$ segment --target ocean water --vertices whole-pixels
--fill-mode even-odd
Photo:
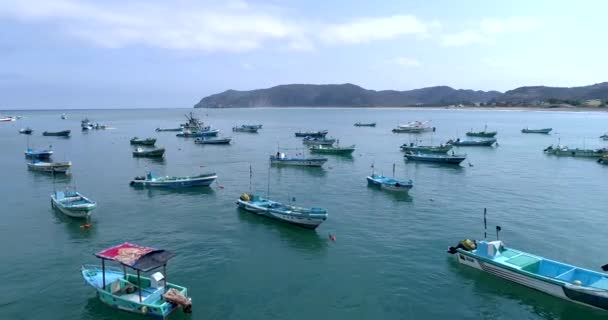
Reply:
[[[608,166],[598,165],[594,160],[547,156],[541,150],[558,142],[574,147],[607,147],[598,137],[608,129],[608,113],[559,112],[374,109],[262,109],[194,110],[195,114],[234,140],[230,146],[195,145],[191,139],[176,138],[175,132],[155,133],[155,127],[175,127],[184,120],[185,109],[41,111],[22,111],[23,120],[0,124],[1,210],[0,239],[3,244],[0,277],[4,293],[0,294],[0,319],[140,319],[144,317],[110,309],[96,299],[95,292],[83,282],[78,268],[84,263],[99,263],[92,253],[125,241],[168,249],[178,254],[168,265],[168,280],[188,287],[194,303],[193,315],[173,314],[172,319],[595,319],[604,313],[575,305],[460,265],[444,251],[464,238],[483,238],[483,208],[488,208],[488,237],[495,238],[494,225],[502,226],[500,237],[509,246],[594,270],[608,262],[606,232]],[[436,144],[484,126],[498,131],[499,147],[455,149],[469,157],[459,168],[404,161],[399,145],[416,141]],[[239,211],[234,202],[243,193],[251,190],[279,201],[326,208],[330,218],[313,232]],[[289,154],[306,152],[294,131],[326,129],[344,145],[357,144],[353,157],[330,156],[323,169],[268,167],[268,156],[280,148]],[[219,180],[209,188],[182,191],[133,189],[128,181],[148,170],[167,175],[185,175],[216,171]],[[69,184],[98,202],[89,230],[80,228],[82,221],[66,217],[50,208],[50,193]],[[52,145],[55,153],[52,159],[73,161],[72,175],[65,179],[28,171],[23,151],[28,146],[40,148]],[[397,177],[413,179],[414,187],[405,198],[366,186],[372,163],[377,171],[391,176],[394,163]],[[132,158],[129,140],[133,136],[158,138],[157,144],[168,148],[164,161]],[[389,131],[400,122],[429,119],[437,132],[416,135],[394,134]],[[257,134],[231,132],[232,125],[260,122],[265,127]],[[79,125],[83,117],[111,126],[108,130],[81,132]],[[42,137],[42,131],[72,129],[72,138]],[[551,135],[520,134],[521,128],[554,127]],[[356,121],[377,121],[376,128],[354,128]],[[19,135],[17,129],[28,126],[36,130],[32,136]],[[68,120],[60,120],[60,113],[67,112]],[[330,232],[337,241],[327,239]]]

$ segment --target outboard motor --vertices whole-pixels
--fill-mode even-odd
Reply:
[[[453,254],[457,253],[457,249],[462,249],[466,251],[470,251],[475,250],[477,246],[475,240],[465,239],[466,240],[459,241],[459,242],[456,247],[449,247],[447,252],[451,254]]]

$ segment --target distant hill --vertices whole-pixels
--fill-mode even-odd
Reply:
[[[368,90],[353,84],[332,84],[322,85],[300,84],[279,85],[271,88],[246,91],[229,90],[203,98],[193,107],[198,108],[268,107],[296,107],[300,106],[317,107],[365,107],[382,106],[391,107],[414,106],[440,106],[456,104],[470,105],[479,103],[486,104],[527,105],[550,101],[571,102],[595,99],[608,100],[608,82],[587,86],[566,88],[537,86],[522,87],[502,93],[498,91],[480,91],[456,89],[446,86],[438,86],[404,91],[386,90],[380,91]]]

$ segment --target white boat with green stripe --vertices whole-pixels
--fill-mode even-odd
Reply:
[[[449,247],[448,252],[455,255],[459,263],[475,268],[505,279],[569,301],[599,309],[608,310],[608,274],[577,267],[564,263],[551,260],[535,255],[507,247],[500,240],[492,241],[475,241],[466,239],[462,241],[455,247]],[[608,265],[601,268],[606,271]]]

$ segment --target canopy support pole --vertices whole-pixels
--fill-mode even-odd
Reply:
[[[138,288],[139,300],[140,304],[142,301],[141,290],[142,292],[141,283],[140,270],[137,270],[138,284]]]
[[[166,269],[166,264],[163,264],[163,268],[164,282],[164,292],[167,292],[167,285],[168,285]]]
[[[106,285],[105,272],[105,259],[102,259],[102,290],[105,290]]]

